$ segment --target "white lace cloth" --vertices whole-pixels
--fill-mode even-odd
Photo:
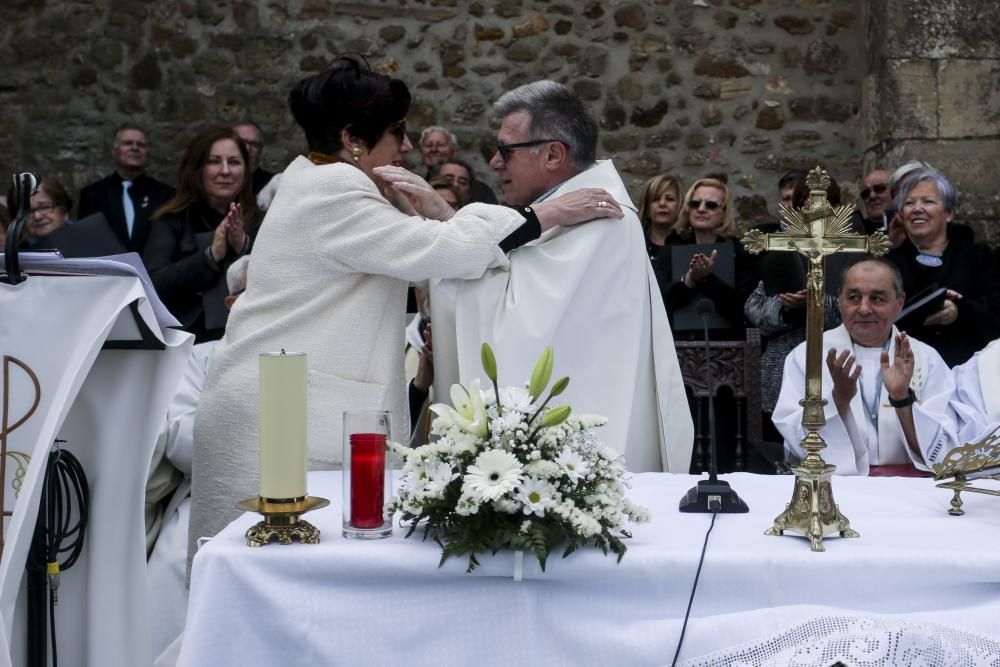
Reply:
[[[761,640],[749,642],[683,662],[681,667],[760,667],[764,666],[827,667],[839,663],[853,667],[897,666],[995,667],[1000,664],[1000,642],[981,635],[934,623],[921,623],[893,618],[830,615],[817,617]]]

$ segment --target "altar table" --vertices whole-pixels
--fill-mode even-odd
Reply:
[[[564,559],[554,552],[543,574],[531,554],[524,554],[524,581],[513,581],[513,553],[481,556],[481,568],[466,575],[466,559],[453,559],[438,568],[439,546],[416,533],[407,540],[398,524],[391,539],[368,542],[341,538],[340,472],[310,473],[310,493],[331,499],[331,506],[305,516],[322,531],[321,544],[248,548],[242,533],[260,518],[247,513],[202,547],[195,559],[181,665],[616,665],[670,665],[711,514],[679,514],[676,505],[697,477],[650,473],[634,476],[630,499],[651,509],[653,522],[635,527],[622,563],[591,548]],[[848,633],[847,650],[896,656],[867,664],[893,664],[912,642],[940,660],[957,664],[956,650],[966,664],[1000,664],[1000,499],[965,493],[965,517],[947,514],[950,492],[936,488],[930,479],[836,477],[834,498],[861,538],[825,538],[825,553],[812,552],[805,537],[763,535],[791,497],[792,476],[725,475],[749,506],[749,514],[717,516],[680,657],[692,664],[733,664],[737,654],[745,664],[762,664],[746,657],[771,655],[829,642],[834,627]]]

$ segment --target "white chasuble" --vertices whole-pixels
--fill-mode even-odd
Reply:
[[[918,340],[909,338],[915,365],[910,386],[917,398],[912,408],[920,455],[916,456],[909,450],[895,409],[889,403],[888,391],[877,379],[879,366],[864,362],[859,388],[851,402],[849,415],[841,419],[832,397],[833,384],[825,359],[829,348],[853,350],[854,346],[844,325],[823,333],[822,396],[827,402],[824,408],[826,424],[818,431],[828,446],[820,452],[826,462],[837,466],[836,474],[868,475],[870,466],[911,463],[920,470],[927,470],[958,443],[954,414],[949,405],[954,388],[950,370],[934,349]],[[806,456],[800,442],[806,433],[801,424],[803,410],[798,401],[805,396],[804,377],[806,343],[801,343],[786,358],[781,390],[773,415],[774,424],[784,437],[786,458],[796,462]],[[894,327],[888,353],[892,364],[897,331]],[[874,406],[873,394],[876,387],[879,395],[875,411],[867,407],[865,397]]]
[[[481,387],[491,386],[482,369],[480,351],[483,341],[492,345],[497,359],[500,387],[526,384],[536,359],[547,345],[554,349],[553,379],[570,376],[569,388],[549,406],[569,404],[576,414],[601,414],[609,420],[598,434],[605,443],[624,454],[629,471],[656,471],[688,473],[693,443],[693,427],[668,320],[644,245],[642,229],[625,187],[610,160],[601,162],[563,183],[549,196],[553,197],[583,188],[604,187],[624,209],[625,219],[598,220],[567,228],[557,226],[509,255],[510,266],[493,269],[477,280],[448,280],[434,283],[431,304],[434,328],[435,396],[449,396],[451,384],[480,378]]]
[[[997,428],[1000,417],[1000,338],[988,344],[982,351],[978,352],[968,361],[954,368],[953,372],[956,389],[951,405],[958,417],[959,436],[962,443],[969,443],[978,441]]]

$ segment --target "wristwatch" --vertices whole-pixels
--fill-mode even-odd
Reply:
[[[908,388],[908,393],[906,397],[902,399],[893,399],[890,395],[889,400],[889,404],[894,408],[903,408],[912,405],[916,400],[915,394],[912,388]]]

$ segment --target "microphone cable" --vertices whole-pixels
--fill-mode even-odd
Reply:
[[[29,622],[28,665],[46,666],[45,626],[46,622],[45,596],[46,588],[52,657],[51,666],[57,667],[55,608],[57,604],[60,573],[73,567],[82,552],[89,516],[89,487],[82,465],[71,452],[57,447],[64,440],[56,440],[57,448],[49,454],[46,465],[38,516],[26,564],[29,575],[29,590],[34,588],[34,597],[29,591],[29,618],[38,622]]]
[[[670,667],[676,667],[677,662],[684,638],[689,617],[705,557],[708,540],[721,507],[717,505],[712,508],[712,519],[709,527],[705,535],[704,541],[692,588],[684,618],[680,635],[675,653]]]

